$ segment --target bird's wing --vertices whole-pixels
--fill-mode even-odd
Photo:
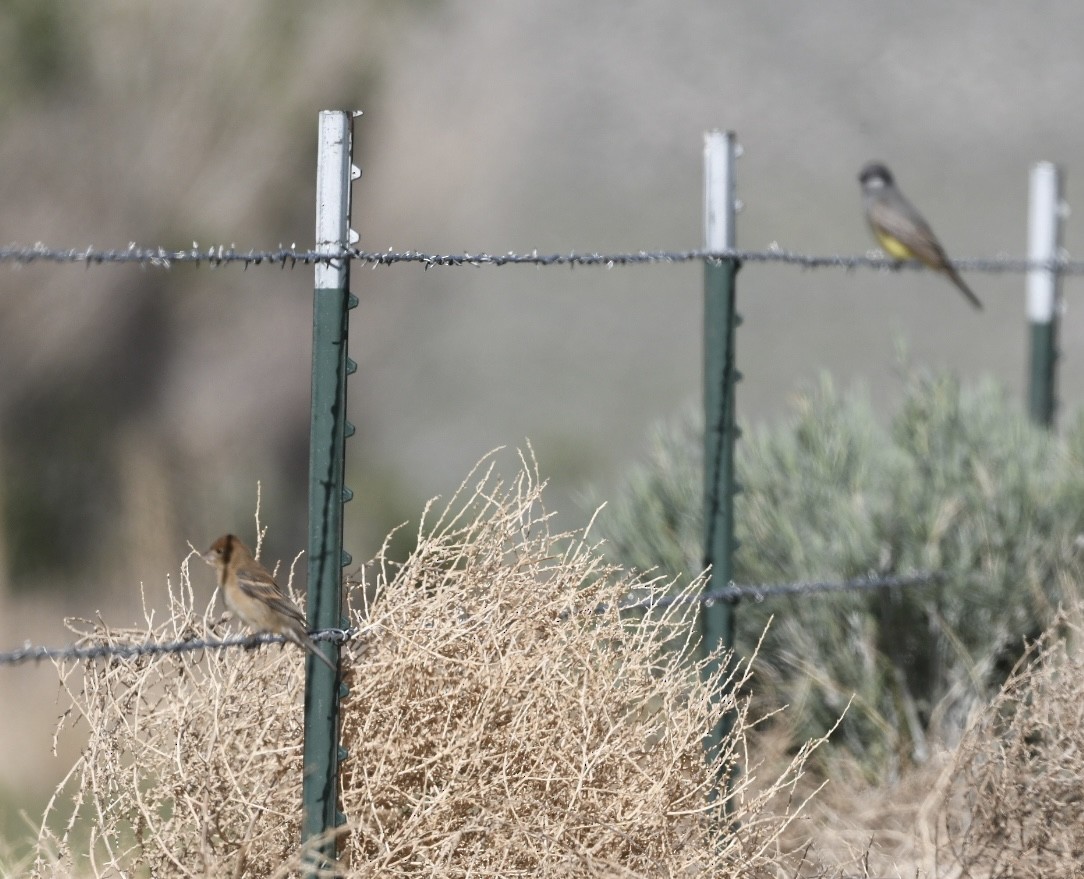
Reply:
[[[299,622],[305,627],[305,619],[296,606],[279,588],[273,579],[262,568],[244,567],[237,570],[237,578],[239,587],[243,593],[255,600],[263,603],[272,609]]]
[[[918,260],[933,268],[944,269],[948,261],[944,251],[930,227],[918,212],[901,196],[889,203],[879,200],[874,201],[869,205],[868,214],[870,225],[882,233],[900,241],[910,249]]]

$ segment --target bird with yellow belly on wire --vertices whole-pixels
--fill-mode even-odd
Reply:
[[[866,219],[874,235],[886,253],[898,260],[917,260],[929,267],[945,274],[978,310],[983,308],[982,303],[963,280],[950,262],[943,248],[926,221],[897,188],[893,177],[887,167],[878,162],[870,162],[864,166],[859,175],[863,193]]]

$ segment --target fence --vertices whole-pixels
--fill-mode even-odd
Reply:
[[[701,644],[706,656],[724,656],[715,648],[733,644],[735,605],[741,600],[845,590],[887,589],[931,584],[939,578],[938,572],[918,572],[911,576],[871,577],[837,583],[799,583],[739,587],[732,583],[734,539],[734,445],[739,435],[735,420],[736,354],[736,276],[741,263],[776,262],[810,268],[897,268],[894,260],[866,256],[806,255],[779,250],[741,251],[734,248],[736,143],[732,133],[709,132],[705,148],[705,247],[701,249],[610,254],[425,254],[412,251],[365,252],[356,248],[357,236],[350,228],[351,183],[361,175],[352,162],[353,114],[325,111],[320,115],[315,248],[240,252],[224,247],[194,248],[52,249],[43,245],[0,247],[0,261],[27,265],[41,262],[91,265],[123,263],[166,268],[175,263],[217,266],[315,267],[309,472],[308,621],[330,657],[337,661],[340,644],[358,635],[342,618],[342,569],[351,559],[343,549],[342,505],[353,496],[344,483],[345,441],[355,430],[346,417],[346,379],[357,367],[347,355],[350,310],[358,304],[349,288],[351,263],[392,266],[403,263],[434,267],[531,265],[603,266],[667,264],[695,261],[704,262],[704,566],[712,577],[700,597]],[[1032,172],[1028,259],[957,260],[958,268],[992,272],[1027,272],[1032,349],[1029,412],[1037,422],[1051,426],[1055,411],[1056,323],[1060,276],[1084,273],[1084,261],[1069,261],[1060,252],[1062,204],[1060,175],[1054,166],[1041,162]],[[336,787],[339,763],[345,756],[338,745],[339,701],[345,693],[336,673],[309,658],[306,670],[303,818],[303,840],[317,839],[346,820],[337,810]],[[25,647],[0,654],[0,666],[36,661],[142,656],[198,650],[247,648],[283,640],[278,636],[258,635],[221,640],[103,647]],[[722,714],[705,740],[709,760],[718,752],[729,722]],[[326,843],[323,854],[329,862],[334,858],[333,843]],[[629,600],[628,609],[645,608],[644,602]]]

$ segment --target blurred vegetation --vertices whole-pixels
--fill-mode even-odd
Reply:
[[[258,480],[280,553],[291,554],[305,542],[308,450],[308,360],[310,309],[298,305],[311,281],[308,273],[217,273],[185,267],[167,274],[130,268],[75,274],[69,269],[7,275],[3,283],[0,408],[0,589],[26,595],[44,591],[92,604],[115,584],[118,591],[176,565],[189,539],[201,543],[220,531],[246,529]],[[325,4],[320,13],[341,23],[330,37],[306,7],[278,0],[229,6],[174,3],[88,8],[62,0],[0,0],[0,114],[10,122],[0,136],[7,240],[109,244],[137,240],[145,244],[223,241],[259,247],[311,239],[316,120],[319,107],[366,107],[376,101],[393,39],[440,5],[426,0]],[[353,523],[352,545],[371,548],[416,505],[393,476],[382,480],[381,491],[399,490],[396,499]],[[364,434],[354,444],[359,460],[369,452]]]
[[[80,66],[80,43],[76,37],[79,25],[75,14],[79,8],[61,0],[3,0],[0,6],[0,109],[26,94],[38,96],[52,94],[67,82]]]
[[[792,706],[784,715],[798,742],[825,732],[855,696],[833,740],[860,757],[868,772],[892,775],[904,764],[924,759],[930,734],[954,740],[970,708],[999,685],[1028,638],[1044,630],[1080,569],[1078,538],[1084,526],[1084,419],[1077,418],[1061,439],[1033,426],[998,386],[988,379],[966,387],[951,375],[916,372],[907,377],[903,403],[887,427],[879,422],[862,393],[840,393],[828,377],[796,397],[793,417],[785,423],[746,434],[737,446],[738,473],[736,583],[758,584],[941,570],[946,578],[936,586],[865,593],[846,593],[743,603],[737,610],[739,650],[747,656],[771,615],[775,615],[758,663],[761,692],[773,703]],[[639,568],[694,575],[701,565],[701,430],[699,416],[689,414],[658,430],[648,462],[637,467],[599,523],[615,560]]]

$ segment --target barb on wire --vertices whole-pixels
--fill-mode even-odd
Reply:
[[[126,644],[99,644],[53,648],[44,646],[27,645],[20,649],[0,653],[0,666],[21,664],[46,660],[61,662],[75,660],[95,660],[111,658],[129,659],[140,656],[153,656],[184,653],[202,650],[224,650],[234,648],[252,649],[266,644],[287,643],[282,635],[258,634],[254,635],[240,635],[224,639],[206,640],[195,638],[177,642],[153,642]],[[324,640],[342,644],[356,638],[362,631],[356,628],[346,629],[325,629],[312,634],[313,640],[320,641]]]
[[[348,259],[374,267],[408,263],[420,264],[426,269],[434,267],[532,265],[536,266],[607,267],[653,264],[676,264],[724,259],[761,263],[780,263],[809,269],[826,268],[892,270],[925,268],[916,262],[901,263],[887,256],[874,254],[852,255],[841,254],[813,255],[786,250],[775,245],[763,250],[740,250],[708,251],[701,249],[601,253],[593,251],[543,254],[536,250],[530,252],[438,254],[409,250],[365,251],[357,249],[300,249],[295,245],[265,250],[238,250],[233,246],[214,245],[206,248],[195,243],[188,249],[172,249],[161,246],[140,247],[133,243],[124,248],[109,249],[81,248],[54,249],[40,243],[0,247],[0,263],[28,264],[39,263],[80,264],[87,266],[115,263],[167,268],[177,264],[220,266],[240,263],[243,267],[263,265],[291,268]],[[1084,274],[1084,261],[1062,257],[1040,261],[1006,257],[958,259],[952,262],[957,269],[988,273],[1023,273],[1037,268],[1069,275]]]
[[[662,607],[667,607],[680,602],[693,602],[706,605],[719,601],[734,603],[744,599],[751,599],[759,603],[767,599],[786,596],[797,596],[836,592],[873,591],[892,588],[904,588],[930,585],[945,580],[944,572],[919,572],[915,574],[883,576],[865,576],[842,581],[811,581],[753,586],[732,584],[697,595],[663,595],[634,600],[620,606],[620,610],[647,610]]]

